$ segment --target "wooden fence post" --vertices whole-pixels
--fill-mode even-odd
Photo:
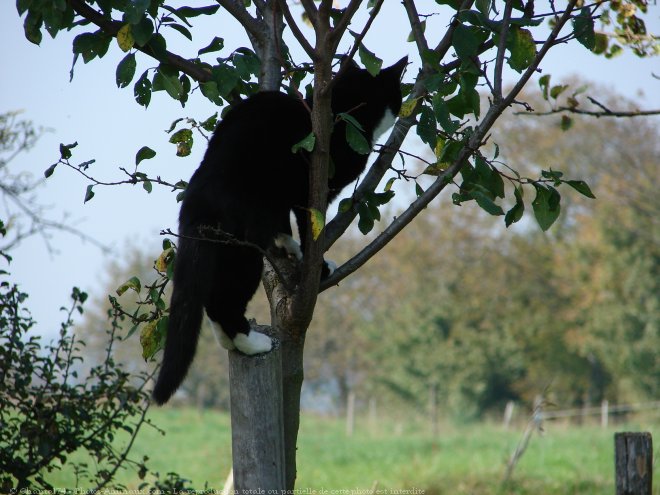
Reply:
[[[281,493],[286,487],[285,462],[285,448],[283,422],[283,411],[281,349],[278,342],[273,350],[266,354],[257,356],[246,356],[235,351],[229,351],[229,364],[232,440],[233,482],[238,493],[251,489],[276,490]],[[260,331],[267,334],[268,327],[260,327]]]
[[[350,437],[354,434],[355,418],[355,392],[351,389],[348,394],[347,400],[346,415],[346,436]]]
[[[608,400],[604,399],[601,404],[601,427],[603,428],[607,428],[608,424],[609,408],[609,404]]]
[[[624,432],[615,434],[615,465],[616,495],[652,495],[652,484],[653,454],[651,433],[645,432]]]
[[[504,430],[508,430],[510,426],[515,408],[515,403],[511,400],[506,403],[506,404],[504,412],[503,422]]]

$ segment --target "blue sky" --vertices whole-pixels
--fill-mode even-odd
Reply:
[[[174,181],[189,178],[203,156],[203,140],[198,140],[191,156],[185,159],[177,158],[165,132],[174,119],[181,117],[207,118],[217,109],[196,92],[184,109],[163,92],[154,95],[147,111],[134,102],[132,88],[118,89],[115,82],[115,67],[124,55],[113,41],[107,56],[86,65],[79,60],[72,83],[68,79],[72,61],[71,41],[76,34],[60,33],[54,41],[45,33],[41,46],[37,47],[26,40],[13,2],[0,2],[0,64],[4,70],[0,82],[0,112],[21,109],[23,118],[50,129],[31,152],[20,156],[11,164],[12,168],[41,177],[45,169],[59,158],[59,143],[79,142],[73,157],[74,162],[97,159],[90,171],[98,179],[115,180],[121,177],[119,166],[133,168],[136,151],[145,144],[158,152],[157,157],[139,165],[142,171]],[[55,233],[51,242],[58,252],[50,254],[43,240],[37,236],[26,241],[13,252],[12,279],[31,295],[29,305],[41,333],[53,336],[59,327],[59,308],[66,304],[72,287],[77,286],[91,294],[102,295],[108,276],[106,269],[109,257],[121,261],[129,244],[153,251],[154,259],[159,254],[160,230],[167,228],[176,229],[177,204],[173,193],[156,186],[150,195],[140,187],[97,188],[93,200],[83,205],[87,182],[74,172],[60,167],[37,191],[39,203],[47,205],[49,218],[60,221],[67,214],[69,222],[111,248],[111,254],[104,254],[96,247],[67,234]],[[660,73],[658,59],[641,60],[628,53],[609,61],[595,56],[573,43],[552,50],[542,65],[543,72],[552,74],[554,83],[574,74],[600,83],[638,100],[641,108],[660,108],[660,82],[650,72]],[[409,30],[401,3],[388,0],[366,40],[366,45],[389,65],[408,53],[414,59],[414,45],[405,42]],[[225,14],[221,28],[215,28],[210,19],[200,19],[193,44],[173,31],[168,39],[169,50],[184,56],[192,56],[215,36],[224,36],[226,49],[220,54],[227,55],[233,48],[249,45],[246,37],[229,16]],[[660,32],[660,7],[652,4],[647,21],[650,32]],[[448,20],[434,17],[429,22],[427,33],[440,32]],[[138,73],[157,64],[138,54]],[[359,17],[355,26],[363,25]]]

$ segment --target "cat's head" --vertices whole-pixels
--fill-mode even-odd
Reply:
[[[408,62],[408,58],[404,57],[393,65],[383,69],[374,77],[365,69],[361,69],[356,63],[352,62],[339,77],[333,90],[333,98],[332,105],[334,113],[348,112],[352,115],[364,126],[369,128],[373,133],[374,141],[385,130],[391,126],[399,112],[402,100],[401,89],[400,85],[402,74]]]

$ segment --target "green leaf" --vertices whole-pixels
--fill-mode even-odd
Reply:
[[[152,191],[152,185],[151,181],[147,180],[144,180],[142,184],[144,189],[147,193],[151,193]]]
[[[126,291],[130,289],[138,293],[140,292],[141,288],[141,283],[139,277],[133,276],[127,281],[120,285],[116,290],[117,295],[119,296],[123,295]]]
[[[490,198],[485,194],[480,191],[476,190],[470,193],[470,196],[475,199],[478,205],[484,210],[490,214],[496,216],[504,215],[502,208],[498,205]]]
[[[546,101],[548,100],[549,84],[551,76],[548,74],[546,74],[539,79],[539,85],[542,91],[543,97]]]
[[[203,54],[217,51],[221,50],[224,46],[224,42],[223,38],[218,37],[214,37],[212,41],[205,47],[198,51],[198,56]]]
[[[435,114],[432,109],[427,106],[422,106],[419,115],[419,119],[416,130],[419,137],[434,150],[437,139],[437,130]]]
[[[154,26],[152,21],[147,17],[143,17],[137,24],[133,24],[131,30],[133,35],[134,41],[137,46],[142,47],[146,45],[151,39],[153,35],[154,31]]]
[[[84,203],[88,202],[90,200],[94,197],[95,193],[93,191],[93,185],[88,185],[86,191],[85,197],[84,199]]]
[[[74,54],[78,54],[82,55],[84,63],[87,63],[96,57],[103,57],[107,51],[112,38],[99,31],[95,33],[84,33],[77,36],[73,41],[72,46]]]
[[[137,24],[140,22],[150,5],[150,0],[132,0],[126,3],[126,7],[124,11],[125,16],[125,20],[132,24]]]
[[[512,25],[509,30],[506,46],[509,50],[511,55],[507,61],[510,67],[520,73],[529,67],[536,56],[536,45],[534,41],[532,33],[528,30]]]
[[[181,100],[184,93],[182,84],[178,77],[178,73],[171,74],[170,72],[165,66],[161,65],[154,77],[153,84],[153,91],[165,90],[174,100]]]
[[[225,65],[214,66],[212,69],[212,78],[217,84],[220,95],[226,99],[238,84],[240,79],[236,69],[225,64]]]
[[[380,71],[383,63],[382,59],[378,58],[374,53],[369,51],[361,42],[358,51],[360,59],[362,63],[370,74],[375,77]]]
[[[164,25],[175,30],[187,38],[192,41],[193,38],[191,32],[185,27],[179,24],[173,23],[169,23]]]
[[[347,122],[346,125],[346,139],[350,147],[357,153],[365,155],[371,153],[371,148],[367,140],[359,129],[351,123]]]
[[[532,203],[534,214],[542,230],[544,231],[548,230],[558,217],[560,213],[560,195],[554,187],[537,184],[533,184],[536,190],[536,196]]]
[[[43,24],[43,18],[40,12],[36,12],[35,10],[29,10],[24,22],[24,33],[27,40],[35,44],[39,45],[42,39],[41,28]]]
[[[581,180],[569,180],[564,182],[580,193],[585,196],[592,199],[597,199],[593,193],[587,183]]]
[[[320,211],[313,208],[309,208],[313,240],[316,241],[320,235],[325,225],[325,215]]]
[[[176,132],[170,137],[169,142],[177,145],[176,155],[182,157],[188,156],[191,152],[191,149],[193,145],[193,137],[192,130],[187,128],[183,128]]]
[[[480,46],[488,37],[489,33],[479,27],[469,27],[459,23],[454,32],[452,38],[452,46],[453,46],[457,56],[462,60],[471,60],[478,55]]]
[[[56,163],[47,168],[45,172],[44,173],[45,178],[48,178],[53,175],[54,172],[58,164]]]
[[[148,77],[148,71],[145,71],[142,75],[138,80],[134,86],[134,96],[138,104],[144,106],[145,108],[149,105],[152,93],[152,84]]]
[[[364,132],[364,128],[362,126],[354,117],[347,113],[340,113],[336,115],[338,118],[347,122],[351,124],[356,127],[359,131]]]
[[[200,15],[212,15],[216,13],[219,9],[221,5],[208,5],[210,6],[198,7],[194,7],[196,8],[186,6],[178,8],[176,11],[181,17],[189,18],[187,17],[196,17]]]
[[[406,41],[409,42],[413,42],[415,41],[414,32],[411,30]],[[426,20],[424,20],[420,22],[420,26],[422,31],[422,33],[424,33],[426,29]]]
[[[261,63],[258,57],[251,51],[247,49],[241,49],[240,53],[236,53],[233,57],[232,60],[240,78],[244,80],[250,80],[251,75],[258,76],[261,68]]]
[[[311,153],[315,145],[315,135],[311,131],[307,136],[297,143],[293,145],[291,149],[292,153],[297,153],[301,148]]]
[[[208,81],[206,82],[200,83],[200,89],[203,95],[211,101],[217,105],[222,105],[222,99],[221,99],[217,84],[215,81]]]
[[[116,83],[119,88],[123,88],[129,85],[133,78],[135,74],[136,68],[136,59],[134,53],[130,53],[124,57],[117,67],[116,74]]]
[[[557,99],[559,95],[565,91],[569,86],[570,85],[556,85],[550,89],[550,97],[554,99]]]
[[[352,208],[353,202],[352,198],[345,198],[340,201],[340,202],[338,206],[338,211],[342,213],[344,213],[348,211]]]
[[[522,218],[524,211],[524,203],[522,198],[522,194],[517,186],[514,191],[516,202],[514,206],[506,213],[505,218],[505,224],[507,228],[514,223],[518,222]]]
[[[62,142],[60,145],[60,149],[61,159],[64,160],[71,158],[72,154],[71,149],[76,147],[79,144],[76,142],[73,143],[68,145],[64,145]]]
[[[572,118],[566,115],[562,115],[560,122],[560,127],[562,131],[566,131],[570,129],[572,127],[573,123],[573,122]]]
[[[201,127],[208,132],[212,132],[215,130],[218,120],[218,113],[216,112],[208,118],[202,122],[200,124]]]
[[[596,37],[594,29],[594,21],[591,15],[589,8],[585,7],[581,9],[580,14],[573,19],[573,32],[578,41],[589,50],[593,50],[596,46]]]
[[[156,152],[152,149],[146,146],[143,146],[136,154],[136,160],[135,158],[136,167],[142,161],[146,159],[150,159],[155,157],[156,156]]]
[[[358,207],[359,220],[358,221],[358,228],[363,235],[368,234],[373,228],[375,223],[373,218],[371,212],[366,203],[361,203]]]

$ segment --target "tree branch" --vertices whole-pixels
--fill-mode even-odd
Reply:
[[[244,2],[235,0],[216,0],[218,4],[219,4],[233,16],[246,30],[250,35],[262,41],[263,33],[259,21],[251,16],[245,7]]]
[[[285,19],[293,35],[307,54],[313,61],[314,58],[314,49],[310,43],[304,35],[295,21],[287,4],[286,0],[278,0],[278,3],[283,13]]]
[[[547,52],[553,45],[559,33],[570,18],[577,0],[570,0],[566,9],[561,17],[557,19],[556,24],[532,63],[506,97],[498,102],[494,102],[467,142],[460,151],[456,160],[445,171],[440,174],[429,188],[425,191],[398,217],[366,247],[338,269],[320,285],[320,292],[338,283],[363,265],[386,245],[428,205],[452,180],[469,157],[480,147],[485,136],[504,110],[511,104],[534,73]]]
[[[506,1],[500,33],[500,37],[497,49],[496,61],[494,73],[494,81],[493,96],[496,102],[500,101],[502,98],[502,74],[506,44],[509,27],[509,23],[513,5],[511,0]]]
[[[332,44],[333,49],[332,51],[336,50],[337,45],[343,36],[357,10],[361,4],[363,0],[351,0],[348,5],[344,10],[344,13],[334,27],[329,31],[327,42]]]
[[[453,18],[445,34],[439,43],[433,51],[438,54],[440,60],[442,60],[451,47],[453,34],[455,30],[459,23],[458,17],[458,13],[464,10],[470,9],[475,0],[464,0],[456,14]]]
[[[537,112],[533,111],[529,112],[515,112],[514,115],[537,116],[546,116],[564,113],[571,113],[579,115],[591,116],[596,118],[605,117],[618,117],[629,118],[660,115],[660,109],[652,110],[645,110],[623,111],[606,109],[601,111],[589,110],[583,110],[575,107],[565,106],[561,106],[552,110],[544,112]]]
[[[415,4],[413,0],[403,0],[403,4],[408,16],[412,31],[413,36],[415,40],[419,54],[422,55],[429,50],[427,41],[424,34]]]
[[[132,47],[142,52],[163,63],[171,65],[192,78],[198,82],[206,82],[211,80],[211,73],[207,69],[200,65],[170,52],[165,50],[164,56],[159,56],[157,51],[153,49],[151,43],[147,43],[142,47],[135,45]],[[89,6],[82,0],[67,0],[76,13],[97,26],[106,33],[112,36],[116,37],[117,33],[123,24],[119,21],[109,19],[94,9]]]
[[[301,0],[300,3],[302,4],[303,8],[314,28],[316,31],[318,19],[318,11],[316,6],[312,0]]]

